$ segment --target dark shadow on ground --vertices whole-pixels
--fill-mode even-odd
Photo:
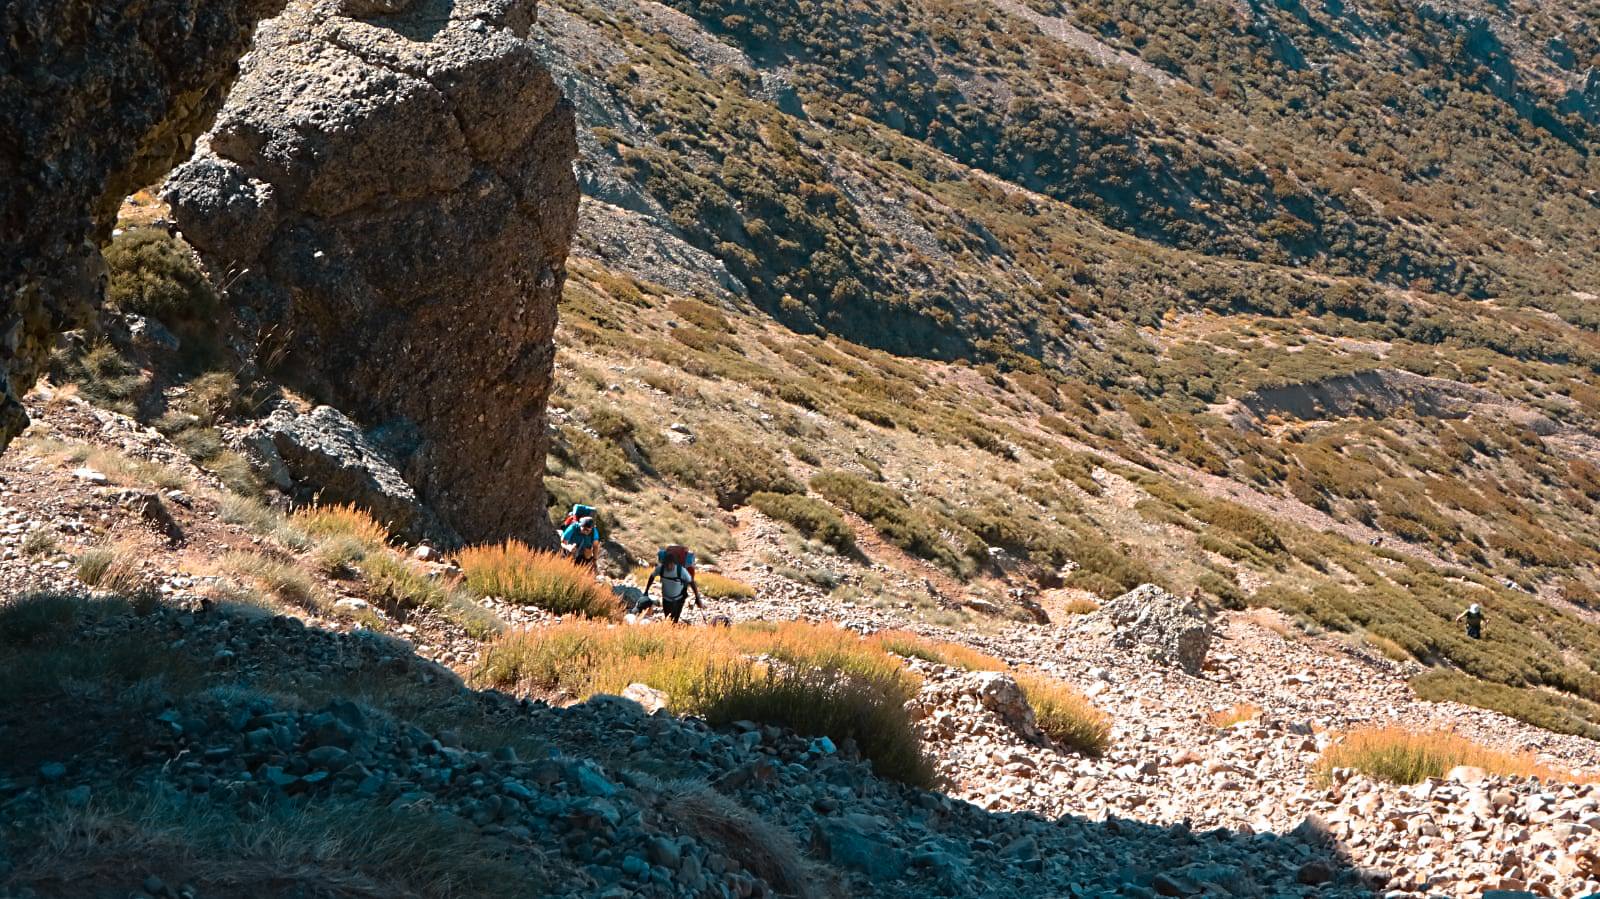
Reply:
[[[140,615],[126,602],[58,597],[0,604],[0,897],[180,895],[179,884],[193,884],[198,896],[567,896],[668,896],[688,883],[705,883],[701,896],[782,894],[808,896],[1356,896],[1370,893],[1341,850],[1307,828],[1288,834],[1192,831],[1138,822],[989,812],[954,798],[877,778],[843,749],[772,727],[716,729],[614,696],[564,708],[474,688],[396,639],[369,632],[336,633],[252,608],[162,604]]]

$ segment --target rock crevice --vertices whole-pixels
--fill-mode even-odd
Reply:
[[[152,182],[185,158],[222,104],[258,21],[281,10],[283,0],[154,0],[134,5],[78,0],[16,0],[0,6],[0,32],[6,39],[0,58],[0,348],[0,450],[27,425],[20,399],[43,371],[58,332],[89,325],[103,293],[104,267],[99,248],[108,240],[120,203],[129,193]]]

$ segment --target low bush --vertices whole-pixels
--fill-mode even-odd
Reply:
[[[1443,731],[1418,732],[1397,727],[1360,729],[1347,734],[1325,751],[1319,763],[1319,770],[1325,777],[1335,768],[1354,769],[1374,778],[1400,784],[1415,784],[1429,778],[1443,778],[1454,766],[1480,767],[1491,774],[1520,777],[1538,777],[1544,780],[1575,780],[1572,772],[1545,766],[1531,754],[1510,754],[1486,748],[1456,733]]]
[[[473,594],[539,607],[556,614],[577,614],[592,618],[620,618],[621,606],[615,595],[598,583],[589,570],[558,554],[534,549],[520,541],[512,540],[501,544],[468,548],[461,552],[458,559],[464,574],[464,586]]]
[[[843,649],[841,638],[814,626],[731,629],[713,632],[671,627],[615,627],[593,622],[568,621],[554,627],[508,634],[487,648],[473,676],[480,684],[538,692],[563,691],[579,697],[620,692],[633,682],[643,683],[664,692],[674,713],[702,716],[714,725],[749,720],[791,727],[800,733],[853,741],[881,775],[920,785],[931,783],[931,771],[903,707],[905,695],[900,675],[876,675],[865,648],[859,654]],[[762,654],[775,661],[757,662],[751,655]]]
[[[137,413],[139,403],[150,383],[149,377],[135,364],[121,355],[110,343],[100,342],[84,348],[69,348],[57,352],[51,358],[51,377],[57,384],[73,384],[82,398],[94,405],[131,416]]]
[[[1112,718],[1092,704],[1087,697],[1066,683],[1042,674],[1023,671],[1014,674],[1034,712],[1039,729],[1057,742],[1087,755],[1099,756],[1109,747]]]
[[[1489,682],[1454,671],[1440,669],[1427,672],[1411,679],[1410,685],[1419,698],[1434,702],[1450,701],[1496,711],[1548,730],[1600,740],[1600,703],[1536,688],[1518,687]]]
[[[759,492],[749,496],[749,503],[766,515],[794,526],[807,537],[832,546],[842,552],[850,552],[855,548],[854,532],[840,514],[826,503],[803,495]]]
[[[1100,607],[1099,603],[1091,599],[1079,597],[1068,600],[1061,605],[1061,611],[1067,614],[1074,615],[1090,614],[1099,611]]]
[[[88,600],[67,594],[42,592],[23,595],[0,606],[0,646],[20,646],[66,630],[79,620]]]
[[[127,229],[115,236],[104,252],[108,277],[106,292],[106,303],[115,309],[155,318],[170,325],[211,321],[218,309],[217,293],[201,270],[188,246],[162,229],[138,227]]]

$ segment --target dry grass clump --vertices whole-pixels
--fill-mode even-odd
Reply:
[[[1100,609],[1099,603],[1089,598],[1078,597],[1068,600],[1060,606],[1062,613],[1074,615],[1092,614]]]
[[[1262,714],[1262,708],[1258,705],[1248,702],[1240,702],[1226,709],[1214,710],[1207,715],[1207,720],[1210,725],[1219,729],[1224,729],[1237,724],[1257,719]]]
[[[37,558],[52,555],[59,550],[59,543],[53,534],[44,528],[35,528],[27,532],[24,536],[21,543],[21,553],[28,558]]]
[[[87,586],[112,593],[127,594],[138,592],[146,586],[146,581],[139,569],[137,555],[126,548],[113,545],[105,545],[90,548],[79,555],[75,561],[74,572],[78,579]]]
[[[788,832],[752,812],[734,800],[699,783],[680,781],[664,785],[663,793],[668,797],[663,809],[665,813],[685,831],[763,879],[782,894],[807,899],[821,899],[836,894],[827,888],[824,871],[807,859],[806,855]]]
[[[296,511],[288,518],[291,525],[310,536],[323,539],[339,537],[353,538],[366,545],[377,547],[386,545],[390,536],[387,528],[379,523],[367,512],[349,504],[326,506],[307,506]]]
[[[1033,709],[1039,729],[1057,742],[1088,755],[1099,756],[1109,747],[1112,722],[1111,717],[1093,705],[1087,697],[1066,683],[1036,672],[1017,671],[1015,677]]]
[[[1392,661],[1401,662],[1410,661],[1413,657],[1407,650],[1395,641],[1385,637],[1369,633],[1362,636],[1364,642]]]
[[[906,700],[912,697],[920,685],[920,679],[905,669],[900,662],[854,632],[833,624],[819,624],[801,621],[778,622],[744,622],[729,630],[725,635],[736,647],[749,654],[767,656],[791,666],[841,671],[875,685],[882,690]]]
[[[235,576],[252,581],[261,589],[281,602],[310,611],[323,611],[328,603],[310,576],[295,565],[254,552],[231,552],[222,558],[222,567]]]
[[[889,630],[873,634],[868,641],[887,651],[906,658],[916,658],[937,664],[961,668],[968,671],[1005,671],[1009,668],[1003,661],[960,644],[932,640],[907,631]]]
[[[468,548],[460,553],[458,560],[464,572],[466,589],[473,594],[539,607],[556,614],[578,614],[586,617],[614,619],[620,617],[621,607],[615,595],[598,583],[590,571],[555,553],[537,550],[520,541],[510,540],[501,544]]]
[[[1396,727],[1361,729],[1348,733],[1325,751],[1319,764],[1319,772],[1326,777],[1335,768],[1354,769],[1375,778],[1399,784],[1416,784],[1428,778],[1441,778],[1457,766],[1478,767],[1493,775],[1520,777],[1537,777],[1543,780],[1578,782],[1586,780],[1567,770],[1544,765],[1531,753],[1511,754],[1487,748],[1461,735],[1447,731],[1415,732]]]
[[[669,627],[617,627],[589,621],[566,621],[554,627],[510,633],[487,648],[473,677],[479,684],[537,692],[563,691],[579,697],[621,692],[629,683],[644,683],[667,694],[669,707],[676,713],[701,716],[716,725],[745,719],[787,726],[799,732],[855,742],[881,775],[920,785],[930,784],[932,775],[903,706],[911,685],[892,660],[853,637],[855,647],[847,646],[842,629],[803,625],[709,631]]]

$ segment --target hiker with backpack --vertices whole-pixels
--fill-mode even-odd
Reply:
[[[586,566],[592,570],[597,569],[598,551],[600,540],[600,530],[591,516],[578,519],[567,525],[560,536],[562,551],[575,563]]]
[[[658,577],[662,583],[662,612],[675,623],[679,622],[688,594],[692,592],[697,607],[703,611],[704,606],[695,581],[695,558],[693,553],[681,545],[672,545],[658,551],[658,564],[649,577],[644,591],[646,603],[649,603],[649,594]]]
[[[1482,639],[1482,627],[1484,616],[1480,604],[1474,603],[1454,619],[1457,623],[1465,620],[1467,635],[1472,639]]]

